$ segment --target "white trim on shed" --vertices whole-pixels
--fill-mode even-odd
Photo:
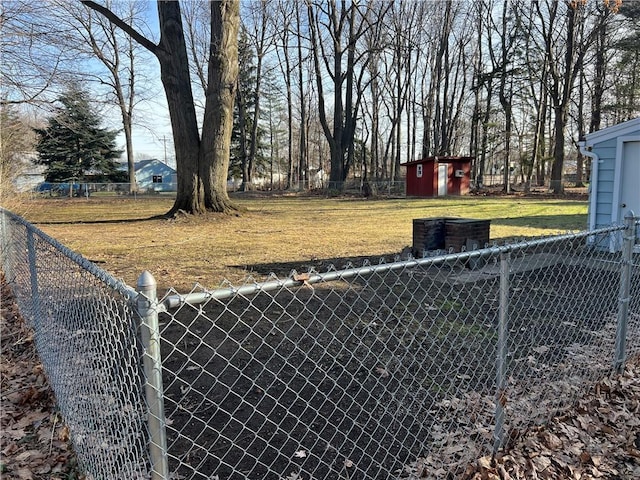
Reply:
[[[612,214],[611,212],[612,223],[623,223],[625,213],[621,211],[619,206],[622,201],[622,196],[623,156],[625,143],[636,142],[640,142],[640,131],[638,131],[637,135],[620,137],[617,138],[615,166],[615,176],[612,207]],[[636,216],[640,215],[640,209],[633,212]],[[640,178],[638,178],[638,187],[640,187]],[[640,162],[640,158],[637,158],[638,162]],[[637,123],[640,127],[640,122]]]
[[[592,159],[592,170],[590,182],[590,190],[588,224],[591,230],[609,225],[622,223],[627,208],[633,210],[636,215],[640,215],[640,174],[636,184],[626,176],[630,174],[635,177],[640,168],[640,156],[635,158],[637,149],[640,142],[640,117],[586,135],[586,140],[580,143],[581,152]],[[618,249],[618,240],[612,236],[609,240],[609,249],[613,251]],[[629,187],[632,182],[634,187]]]

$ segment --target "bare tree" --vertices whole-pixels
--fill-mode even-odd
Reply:
[[[611,96],[606,105],[608,113],[607,117],[613,121],[624,121],[637,117],[640,113],[640,50],[638,46],[640,42],[640,3],[617,0],[609,0],[609,5],[613,4],[612,8],[614,12],[619,12],[624,17],[622,34],[615,37],[615,47],[618,54],[615,60],[615,69],[611,69],[609,77],[608,84],[613,86]]]
[[[139,86],[144,83],[144,78],[140,73],[138,58],[141,49],[133,40],[105,18],[80,4],[76,4],[60,0],[56,5],[56,22],[65,26],[66,36],[59,38],[60,46],[67,51],[76,52],[77,66],[74,70],[77,77],[88,80],[108,89],[108,93],[119,109],[125,142],[129,179],[129,188],[131,193],[137,190],[134,165],[133,130],[134,109],[138,102]],[[141,5],[134,2],[125,5],[109,1],[104,5],[119,14],[123,20],[132,25],[136,24],[142,16]],[[90,61],[91,57],[97,58],[106,70],[106,75],[101,71],[94,71],[82,68],[79,62]],[[144,86],[140,90],[145,91]],[[144,98],[144,93],[140,98]]]
[[[422,148],[422,156],[455,154],[461,146],[461,117],[466,99],[471,98],[467,83],[470,78],[467,64],[472,65],[472,46],[473,19],[470,11],[463,9],[464,5],[447,1],[443,9],[430,6],[430,25],[434,28],[422,50],[432,49],[429,65],[424,75],[425,81],[424,96],[422,100],[422,119],[423,125]]]
[[[546,0],[543,2],[535,2],[535,8],[539,19],[544,51],[548,59],[549,79],[547,87],[552,103],[552,107],[554,114],[554,141],[553,154],[554,158],[551,173],[550,190],[557,194],[564,193],[564,183],[563,178],[565,154],[565,130],[567,125],[570,102],[576,79],[583,65],[585,55],[594,38],[594,30],[590,33],[584,32],[582,27],[585,20],[583,1],[561,2]]]
[[[303,185],[307,179],[307,174],[309,169],[307,124],[308,120],[305,90],[304,70],[305,62],[305,57],[303,54],[303,46],[302,35],[299,33],[297,43],[297,74],[300,102],[300,117],[299,140],[298,165],[298,179]],[[302,25],[302,17],[299,2],[295,2],[295,7],[296,27],[301,33]]]
[[[35,151],[36,137],[32,123],[21,113],[16,105],[0,105],[0,204],[5,204],[15,193],[15,182],[28,166],[28,155]]]
[[[27,104],[47,107],[69,84],[74,72],[67,67],[73,63],[74,53],[66,50],[60,40],[68,35],[65,27],[52,19],[50,3],[44,2],[34,2],[27,0],[13,0],[9,2],[3,2],[0,14],[0,56],[2,63],[0,70],[0,105]]]
[[[292,188],[295,168],[293,157],[294,145],[293,112],[292,66],[291,53],[292,48],[289,44],[292,34],[291,17],[293,16],[292,7],[299,11],[299,2],[289,2],[285,0],[281,0],[276,3],[277,15],[274,15],[273,22],[273,27],[278,37],[275,52],[284,82],[284,88],[286,93],[287,113],[287,134],[288,138],[287,147],[287,175],[285,188],[288,189]],[[301,34],[294,37],[301,43]]]
[[[267,38],[268,34],[268,22],[269,16],[267,10],[267,4],[266,0],[260,0],[259,2],[250,4],[250,21],[246,23],[248,36],[256,55],[255,82],[252,92],[253,96],[253,107],[249,147],[249,153],[247,161],[248,180],[251,181],[258,148],[258,131],[260,122],[263,73],[264,58],[268,50],[270,38]]]
[[[239,0],[224,0],[210,3],[211,19],[210,42],[211,46],[207,62],[207,82],[204,99],[204,115],[202,121],[202,135],[199,128],[192,89],[185,35],[179,2],[158,1],[160,40],[157,45],[104,6],[88,0],[83,0],[84,4],[102,14],[158,58],[172,126],[177,166],[178,192],[173,206],[167,215],[174,215],[180,211],[197,214],[209,211],[229,213],[238,209],[228,197],[226,188],[235,95],[237,87],[238,67]]]
[[[204,0],[183,2],[182,13],[185,24],[185,35],[190,62],[190,68],[195,85],[199,88],[203,97],[207,89],[208,62],[211,34],[210,30],[211,22],[211,12],[208,3]],[[200,97],[197,93],[195,97]]]
[[[499,33],[500,45],[499,50],[493,47],[493,35],[489,35],[489,50],[495,75],[499,77],[499,90],[498,95],[503,111],[505,120],[504,139],[503,190],[509,194],[511,190],[510,180],[511,166],[511,142],[513,119],[513,85],[514,67],[512,63],[515,40],[518,30],[518,26],[513,24],[508,20],[513,17],[510,7],[511,2],[503,0],[500,26],[493,29]],[[495,55],[498,50],[499,56]]]
[[[476,34],[478,40],[476,44],[476,49],[473,59],[473,76],[471,88],[474,100],[470,137],[470,154],[476,157],[473,167],[472,176],[478,189],[483,187],[487,153],[488,129],[492,108],[493,82],[494,76],[485,69],[485,44],[483,40],[487,24],[486,17],[492,6],[484,1],[474,2],[475,12]]]
[[[312,50],[318,94],[318,110],[321,125],[329,145],[331,156],[331,169],[329,182],[335,187],[341,187],[348,174],[353,161],[354,151],[354,142],[357,120],[365,88],[364,79],[367,64],[372,57],[365,51],[358,51],[357,46],[364,33],[373,25],[373,18],[383,18],[391,3],[378,5],[368,2],[363,6],[357,3],[338,2],[331,0],[325,3],[308,3],[308,16],[310,25]],[[330,76],[333,93],[333,122],[330,124],[324,99],[325,87],[323,79],[325,72]],[[327,32],[329,38],[320,38],[320,32]]]

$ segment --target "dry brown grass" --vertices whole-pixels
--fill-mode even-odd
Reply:
[[[318,259],[393,256],[412,243],[412,219],[445,216],[491,219],[491,239],[518,236],[528,237],[586,228],[586,201],[511,197],[465,197],[438,199],[405,199],[375,200],[287,196],[257,197],[239,197],[238,202],[248,210],[240,217],[214,215],[198,218],[186,216],[176,220],[152,219],[170,209],[173,199],[160,197],[135,200],[121,197],[80,199],[36,199],[23,202],[14,210],[61,242],[133,286],[141,271],[148,270],[156,276],[161,289],[174,287],[182,291],[190,289],[196,281],[212,289],[226,279],[237,284],[263,264],[290,263],[301,270]]]

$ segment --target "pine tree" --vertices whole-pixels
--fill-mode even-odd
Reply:
[[[99,116],[92,108],[87,94],[79,90],[72,89],[60,97],[59,101],[62,105],[54,116],[48,120],[48,126],[44,129],[36,129],[39,138],[36,148],[39,155],[39,162],[47,166],[46,182],[86,181],[89,175],[93,181],[122,181],[123,172],[118,171],[116,161],[123,151],[117,149],[115,141],[118,131],[100,128],[101,121]]]
[[[254,87],[256,80],[256,70],[253,51],[248,41],[246,31],[241,28],[238,42],[239,72],[235,106],[233,114],[233,127],[231,141],[230,175],[241,177],[243,181],[243,189],[247,189],[253,173],[249,165],[249,154],[253,116],[256,94]]]

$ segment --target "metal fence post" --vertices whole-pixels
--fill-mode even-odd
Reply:
[[[2,265],[6,282],[12,282],[11,259],[11,255],[10,248],[12,244],[11,239],[11,223],[6,212],[2,209],[0,209],[0,257],[2,257]]]
[[[36,324],[31,326],[37,328],[39,327],[41,315],[39,289],[38,285],[37,262],[36,251],[33,231],[26,228],[28,255],[28,261],[30,277],[32,318]]]
[[[629,211],[624,217],[626,229],[623,232],[623,242],[621,266],[620,287],[619,291],[617,325],[615,350],[614,367],[615,371],[620,374],[624,371],[626,359],[626,342],[628,318],[628,311],[630,300],[631,268],[632,264],[632,256],[636,235],[636,220],[633,212]]]
[[[152,470],[151,475],[152,480],[168,480],[168,468],[166,438],[166,423],[164,407],[160,344],[160,337],[158,321],[157,282],[147,270],[140,275],[137,284],[138,289],[137,310],[141,319],[141,335],[144,348],[143,360],[146,379],[145,390],[148,409],[148,424],[150,435],[150,441],[149,450]]]
[[[507,338],[509,314],[509,286],[510,256],[508,252],[500,254],[500,297],[498,331],[498,341],[496,359],[496,393],[494,441],[494,455],[504,444],[504,427],[506,398],[506,374],[507,352]]]

